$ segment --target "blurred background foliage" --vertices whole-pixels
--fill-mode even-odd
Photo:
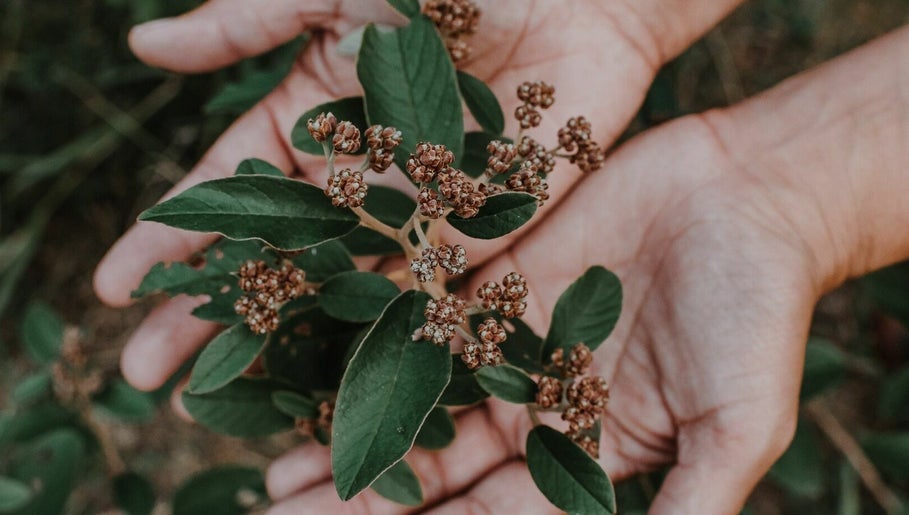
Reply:
[[[103,253],[143,210],[187,172],[231,121],[280,82],[304,42],[303,37],[273,52],[212,74],[179,77],[140,65],[125,45],[132,24],[182,12],[198,4],[196,0],[75,0],[63,4],[46,0],[4,0],[0,5],[0,485],[0,513],[96,513],[119,507],[141,514],[158,499],[173,499],[173,507],[198,512],[201,506],[180,504],[190,498],[212,499],[219,513],[241,512],[261,499],[261,475],[247,468],[221,468],[200,477],[193,474],[232,462],[260,469],[292,441],[245,442],[221,437],[178,421],[165,405],[172,383],[149,395],[135,391],[118,378],[118,355],[125,339],[150,306],[146,303],[122,311],[101,307],[91,292],[91,272]],[[850,282],[822,299],[817,309],[807,355],[802,414],[794,443],[753,494],[746,511],[751,515],[909,513],[909,265],[905,263]],[[909,0],[752,0],[661,71],[625,137],[684,114],[734,103],[909,21]],[[66,340],[75,338],[88,360],[82,365],[89,392],[80,402],[61,402],[59,368],[73,366]],[[643,513],[663,474],[656,472],[618,485],[619,505],[627,513]],[[37,479],[57,495],[28,496]],[[212,484],[227,485],[225,490],[206,496]]]

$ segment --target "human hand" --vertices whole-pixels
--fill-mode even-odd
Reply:
[[[610,158],[603,170],[582,180],[571,197],[521,241],[477,272],[472,290],[483,281],[515,269],[525,275],[531,292],[526,321],[543,329],[559,292],[589,265],[604,264],[621,277],[625,293],[622,317],[612,337],[599,348],[594,364],[612,385],[609,413],[603,422],[601,463],[614,479],[674,464],[651,508],[651,514],[737,514],[752,488],[789,443],[796,424],[799,386],[809,320],[818,296],[841,281],[909,255],[909,235],[893,229],[909,222],[905,163],[909,153],[909,102],[904,95],[909,73],[895,65],[909,46],[909,30],[904,30],[734,108],[680,119],[631,141]],[[422,479],[426,501],[439,513],[549,513],[554,509],[540,497],[520,459],[529,421],[522,409],[495,400],[456,415],[459,435],[451,448],[438,452],[413,450],[407,460]],[[399,513],[402,509],[368,491],[342,505],[330,482],[328,450],[309,445],[289,453],[270,468],[267,487],[277,502],[271,513]]]
[[[467,70],[490,83],[508,113],[515,109],[515,86],[525,80],[551,80],[557,87],[558,103],[546,112],[539,134],[553,134],[568,117],[582,113],[594,123],[594,135],[604,144],[613,141],[636,111],[658,67],[683,49],[740,0],[653,0],[629,2],[527,2],[512,0],[485,5],[480,32],[471,39],[475,57],[467,62]],[[357,93],[353,61],[335,54],[337,43],[344,34],[367,22],[400,23],[404,21],[384,2],[303,2],[296,0],[213,0],[185,16],[138,27],[131,35],[131,45],[138,56],[150,64],[184,72],[207,71],[276,46],[309,29],[314,37],[283,84],[230,128],[196,167],[168,196],[199,182],[231,174],[241,160],[256,156],[317,183],[324,181],[321,159],[292,150],[288,136],[299,114],[324,101]],[[188,315],[198,301],[184,297],[169,301],[151,313],[128,342],[121,359],[124,376],[140,389],[156,389],[219,328]],[[130,293],[153,264],[160,261],[181,261],[211,241],[211,236],[184,232],[156,224],[139,222],[110,250],[95,274],[95,288],[100,299],[118,307],[130,303]],[[550,179],[550,193],[558,200],[580,175],[566,167],[557,171]],[[509,244],[505,237],[494,244],[473,245],[468,248],[473,264],[482,262]],[[382,179],[401,177],[387,173]]]

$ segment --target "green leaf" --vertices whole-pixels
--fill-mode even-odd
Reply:
[[[79,424],[79,419],[77,414],[56,404],[42,403],[31,407],[27,410],[18,411],[14,414],[5,414],[0,411],[0,444],[13,443],[20,443],[41,435],[63,428],[71,428]]]
[[[240,322],[222,332],[211,341],[203,350],[194,365],[187,389],[190,393],[197,394],[209,393],[222,387],[242,374],[255,360],[264,348],[266,340],[265,335],[258,335],[251,332],[244,322]]]
[[[402,14],[409,18],[412,18],[420,14],[420,6],[417,0],[388,0],[388,3],[391,5]]]
[[[530,220],[538,207],[536,198],[532,195],[526,193],[512,192],[505,192],[488,197],[486,204],[480,208],[478,214],[471,218],[463,218],[455,214],[449,215],[447,219],[450,225],[462,233],[473,238],[486,239],[495,239],[513,232]]]
[[[445,406],[455,406],[475,404],[487,398],[488,394],[479,384],[474,373],[463,362],[459,353],[452,356],[452,373],[451,380],[447,386],[437,404]]]
[[[534,333],[532,329],[520,319],[515,318],[501,321],[507,333],[507,340],[500,346],[507,363],[531,373],[542,373],[543,369],[541,365],[542,361],[543,338]]]
[[[901,322],[905,327],[909,327],[909,262],[904,262],[876,271],[862,279],[862,283],[869,296],[888,314]]]
[[[127,472],[116,476],[113,480],[113,492],[116,504],[122,510],[128,515],[147,515],[151,514],[156,502],[156,497],[152,486],[146,478],[134,472]]]
[[[505,123],[503,111],[495,95],[483,81],[463,71],[457,71],[457,77],[460,90],[469,110],[481,127],[487,132],[498,136],[504,131]]]
[[[348,97],[334,101],[321,104],[307,111],[298,119],[291,133],[291,140],[294,147],[309,154],[324,155],[322,143],[315,141],[309,132],[306,125],[309,119],[314,119],[321,113],[333,113],[338,121],[348,121],[355,125],[361,132],[361,143],[358,154],[364,154],[368,148],[365,142],[365,131],[368,127],[363,102],[363,97]]]
[[[32,492],[28,485],[18,480],[8,477],[0,476],[0,513],[8,513],[22,508],[27,505],[32,498]]]
[[[10,477],[29,485],[40,485],[28,504],[16,511],[16,515],[42,515],[61,513],[80,473],[85,449],[84,439],[78,433],[70,429],[62,429],[34,438],[22,447],[15,449],[11,465],[7,470]]]
[[[825,485],[825,466],[823,458],[823,454],[816,431],[811,424],[800,420],[793,440],[789,447],[769,471],[768,476],[779,486],[796,495],[815,499],[823,494]]]
[[[260,437],[292,429],[294,421],[275,407],[271,401],[271,395],[275,388],[267,381],[239,378],[220,389],[206,394],[192,394],[184,391],[182,398],[188,412],[201,425],[215,432],[238,437]]]
[[[340,320],[355,322],[367,322],[377,319],[390,301],[401,292],[397,286],[383,275],[370,272],[352,271],[336,275],[324,283],[319,290],[319,303],[328,315]]]
[[[418,478],[411,468],[405,461],[401,460],[384,472],[370,487],[383,497],[396,503],[408,506],[420,506],[423,502],[423,493]]]
[[[278,168],[264,160],[253,158],[249,158],[240,163],[236,171],[236,175],[267,175],[277,177],[285,177],[284,173]]]
[[[901,415],[904,417],[909,416],[909,367],[883,380],[878,398],[878,413],[882,418],[889,419],[898,419]]]
[[[122,380],[117,379],[109,382],[106,388],[98,395],[93,398],[94,406],[107,415],[123,422],[139,423],[151,419],[155,414],[156,406],[151,393],[137,390]]]
[[[578,279],[568,287],[559,298],[553,312],[550,328],[544,345],[543,358],[546,359],[556,348],[562,348],[567,351],[577,343],[585,343],[591,350],[595,350],[610,334],[618,320],[622,304],[622,289],[618,278],[611,272],[600,266],[595,266],[590,268]]]
[[[479,385],[487,392],[499,398],[509,402],[521,404],[535,402],[535,397],[537,390],[537,385],[526,373],[516,367],[505,365],[483,367],[477,371],[476,376]]]
[[[153,221],[179,228],[194,231],[219,233],[236,240],[259,239],[276,248],[287,250],[301,249],[343,236],[353,230],[359,223],[358,217],[349,210],[335,207],[320,188],[297,180],[257,175],[240,175],[197,184],[174,197],[148,209],[140,215],[139,220]]]
[[[449,381],[451,373],[451,360],[448,346],[436,346],[421,340],[414,340],[413,335],[424,323],[423,311],[430,297],[425,293],[412,290],[403,293],[390,303],[361,344],[350,362],[342,380],[335,409],[332,438],[332,466],[336,488],[342,500],[348,500],[367,487],[386,470],[400,460],[412,446],[417,433]]]
[[[429,414],[418,434],[414,444],[424,449],[439,450],[449,446],[455,437],[455,424],[453,419],[446,408],[436,406]]]
[[[805,365],[800,397],[803,401],[811,398],[837,385],[845,377],[846,369],[846,357],[845,353],[829,341],[822,338],[810,338],[806,348]]]
[[[14,402],[19,405],[25,405],[49,396],[52,389],[51,377],[47,371],[40,371],[23,378],[13,389],[11,397]]]
[[[412,19],[409,25],[389,31],[379,31],[375,25],[367,25],[357,61],[357,74],[364,91],[366,112],[369,123],[395,127],[402,132],[403,140],[395,156],[400,169],[408,155],[421,140],[446,145],[459,161],[463,148],[463,115],[454,67],[437,30],[430,20],[420,16]]]
[[[897,481],[909,481],[909,432],[887,434],[883,433],[869,435],[861,440],[861,445],[872,462],[883,472]]]
[[[369,201],[363,207],[367,212],[381,221],[396,228],[401,228],[408,220],[416,208],[416,201],[410,196],[396,189],[378,186],[370,186],[368,196]],[[399,244],[394,240],[365,227],[360,226],[340,240],[353,255],[379,255],[400,254],[404,251]]]
[[[271,399],[276,408],[287,415],[295,418],[312,419],[316,419],[320,416],[318,404],[317,402],[298,393],[284,390],[272,392]]]
[[[310,248],[292,259],[294,265],[305,271],[307,280],[311,282],[322,282],[340,273],[357,269],[350,254],[344,244],[337,240],[332,240]]]
[[[56,312],[47,304],[41,301],[34,301],[27,306],[22,323],[20,336],[25,349],[29,356],[36,362],[40,364],[46,364],[57,358],[62,341],[65,324]]]
[[[246,467],[230,466],[208,470],[193,476],[180,486],[174,495],[172,511],[173,515],[196,515],[201,514],[240,515],[248,513],[254,506],[267,498],[263,476],[259,470]]]
[[[557,507],[571,514],[616,514],[615,496],[612,483],[601,467],[565,435],[547,426],[539,425],[529,432],[526,445],[528,467],[534,481],[541,492]]]

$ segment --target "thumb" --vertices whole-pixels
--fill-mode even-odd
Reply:
[[[789,445],[794,434],[797,418],[797,407],[793,405],[790,410],[781,410],[779,404],[772,406],[760,406],[755,403],[732,410],[722,410],[679,428],[678,440],[678,460],[665,479],[650,509],[650,515],[705,515],[738,514],[755,485]]]

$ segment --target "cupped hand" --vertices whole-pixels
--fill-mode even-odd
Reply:
[[[611,382],[611,401],[603,425],[600,463],[615,480],[668,465],[672,466],[651,507],[652,515],[737,514],[753,487],[789,443],[795,428],[804,348],[812,310],[818,296],[846,278],[905,257],[909,244],[892,226],[906,221],[905,196],[906,125],[909,120],[905,90],[909,73],[892,66],[909,47],[908,28],[731,109],[683,118],[636,138],[617,151],[602,170],[581,180],[569,199],[526,236],[475,273],[473,286],[515,270],[525,275],[531,294],[526,321],[543,333],[557,297],[586,267],[602,264],[616,272],[624,287],[623,311],[616,330],[596,352],[595,369]],[[523,444],[531,424],[525,409],[493,400],[456,415],[458,436],[450,449],[434,452],[416,449],[406,458],[423,483],[426,506],[434,513],[556,513],[537,491],[522,460]],[[409,512],[368,490],[347,503],[339,502],[331,482],[327,449],[305,445],[273,463],[266,480],[275,503],[271,514],[359,513],[381,514]],[[884,246],[880,235],[892,235]]]
[[[523,80],[546,80],[557,86],[557,103],[545,113],[543,125],[534,132],[544,144],[552,144],[558,127],[569,117],[583,113],[593,124],[595,137],[604,145],[614,140],[637,109],[657,68],[724,15],[738,0],[653,0],[629,2],[502,0],[480,4],[484,12],[478,32],[471,40],[475,54],[465,64],[467,70],[490,83],[508,114],[516,108],[515,88]],[[383,1],[212,0],[189,14],[136,27],[129,40],[138,57],[150,64],[181,72],[208,71],[274,47],[309,29],[313,37],[282,85],[228,129],[190,174],[167,195],[171,196],[199,182],[232,174],[240,160],[255,156],[318,184],[324,180],[324,161],[294,150],[288,138],[299,114],[322,102],[359,93],[353,59],[337,55],[337,42],[347,33],[368,22],[399,24],[406,22]],[[155,389],[219,329],[216,325],[192,318],[189,313],[200,301],[182,297],[163,304],[150,314],[126,345],[121,362],[124,375],[136,388]],[[213,240],[213,236],[177,230],[153,223],[138,222],[114,245],[95,272],[95,291],[109,305],[120,306],[130,303],[130,293],[153,264],[160,261],[181,261]],[[580,174],[565,167],[550,180],[551,206],[567,192]],[[468,246],[473,264],[481,263],[511,243],[507,240]],[[388,173],[380,179],[401,179],[400,174]]]

